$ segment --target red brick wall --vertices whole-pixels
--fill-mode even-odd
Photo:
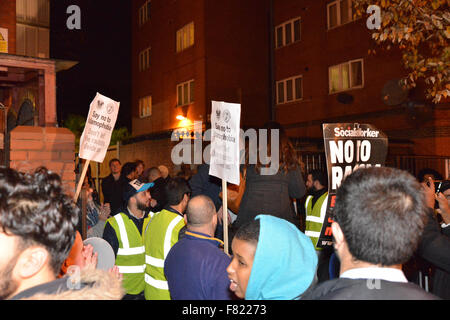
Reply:
[[[0,0],[0,27],[8,29],[8,54],[16,54],[16,0]]]
[[[41,127],[20,126],[11,131],[11,136],[10,167],[21,172],[31,172],[39,166],[45,166],[50,170],[60,175],[63,181],[65,189],[68,194],[75,194],[75,172],[74,174],[75,165],[74,158],[75,138],[72,132],[65,128]]]
[[[137,159],[143,160],[147,169],[155,166],[164,165],[168,168],[171,175],[175,174],[175,169],[174,165],[171,160],[171,153],[172,147],[176,145],[179,142],[173,142],[168,139],[164,139],[160,140],[152,140],[140,142],[135,143],[126,145],[121,145],[119,150],[120,160],[122,165],[127,162],[131,162]]]

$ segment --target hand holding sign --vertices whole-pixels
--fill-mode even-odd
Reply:
[[[321,248],[332,245],[331,222],[332,213],[336,199],[336,192],[345,177],[360,168],[364,168],[374,166],[383,166],[387,155],[388,140],[386,135],[382,132],[369,124],[347,123],[340,123],[336,124],[323,124],[323,132],[329,184],[327,209],[317,246]]]
[[[91,102],[89,112],[84,130],[80,139],[79,157],[87,160],[83,167],[83,171],[79,180],[76,193],[74,199],[75,203],[77,201],[86,172],[90,161],[103,162],[108,147],[110,143],[111,135],[117,119],[120,103],[98,93],[97,93],[93,101]]]
[[[222,187],[223,199],[227,199],[227,181],[234,184],[239,185],[240,181],[240,174],[239,170],[240,164],[239,152],[240,124],[240,114],[241,108],[240,104],[229,103],[212,101],[211,127],[211,154],[209,174],[222,179]],[[228,216],[227,201],[223,201],[223,208],[224,246],[224,250],[228,255]]]

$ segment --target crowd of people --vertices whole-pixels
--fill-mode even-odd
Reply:
[[[11,168],[0,168],[0,299],[97,299],[150,300],[275,300],[410,299],[429,300],[450,298],[450,181],[445,181],[434,171],[424,171],[416,178],[406,171],[385,167],[359,169],[348,175],[337,191],[332,223],[333,247],[319,248],[318,241],[327,208],[328,190],[326,173],[320,170],[303,173],[301,164],[291,143],[282,129],[271,123],[267,129],[280,129],[279,170],[275,175],[261,175],[261,169],[265,164],[242,164],[241,173],[246,181],[244,194],[237,212],[230,212],[229,226],[230,254],[224,253],[223,212],[220,180],[208,175],[208,164],[200,165],[197,172],[184,171],[171,177],[166,166],[145,168],[143,161],[122,164],[118,158],[109,162],[111,174],[103,179],[99,196],[88,173],[84,182],[87,193],[87,237],[101,237],[111,246],[115,259],[114,267],[108,270],[96,269],[99,257],[90,245],[85,245],[80,235],[81,206],[64,193],[60,176],[40,167],[33,173],[21,173]],[[430,288],[423,288],[417,284],[417,274],[424,271],[423,264],[430,271]]]

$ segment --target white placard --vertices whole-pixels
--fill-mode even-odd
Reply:
[[[209,175],[215,176],[233,184],[239,185],[240,180],[239,169],[239,149],[241,104],[212,101],[211,126],[211,154]]]
[[[84,130],[80,139],[80,146],[79,157],[88,160],[99,162],[103,162],[108,147],[110,143],[111,135],[117,119],[120,103],[98,93],[97,94],[93,101],[91,102],[88,116]]]

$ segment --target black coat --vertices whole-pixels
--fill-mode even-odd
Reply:
[[[280,170],[276,175],[261,175],[256,172],[254,165],[249,165],[246,171],[246,185],[244,194],[240,206],[237,218],[233,225],[236,230],[242,225],[252,220],[259,214],[267,214],[282,218],[298,226],[300,222],[296,218],[292,202],[290,198],[297,199],[302,198],[306,191],[305,184],[300,169],[293,170],[285,173]]]
[[[380,280],[379,285],[368,279],[358,279],[339,278],[326,281],[306,291],[301,298],[303,300],[438,300],[439,298],[429,293],[412,283],[404,283]],[[369,286],[367,281],[370,281]]]
[[[102,191],[104,199],[103,203],[110,203],[111,213],[113,215],[118,212],[118,211],[123,205],[124,200],[123,199],[123,179],[115,180],[112,174],[111,174],[102,180]]]
[[[428,213],[428,220],[423,232],[421,242],[419,246],[418,253],[421,257],[432,263],[435,267],[434,273],[431,279],[431,291],[435,294],[444,299],[450,299],[450,227],[442,229],[436,219],[431,208]]]

